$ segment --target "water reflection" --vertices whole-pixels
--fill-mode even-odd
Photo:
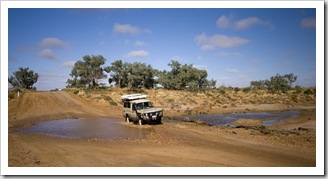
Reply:
[[[80,138],[95,139],[93,138],[108,140],[118,140],[125,139],[129,138],[134,139],[144,138],[149,131],[149,129],[133,127],[126,126],[119,123],[115,120],[111,119],[89,119],[83,118],[81,119],[71,119],[55,120],[42,122],[25,129],[23,130],[30,132],[34,132],[52,136],[68,138]]]

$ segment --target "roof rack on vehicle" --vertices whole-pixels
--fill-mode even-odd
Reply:
[[[128,94],[130,95],[125,95],[121,96],[121,99],[124,101],[135,100],[139,99],[143,99],[147,98],[147,95],[141,94]]]

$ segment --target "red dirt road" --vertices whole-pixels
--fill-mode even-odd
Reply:
[[[120,107],[108,107],[92,103],[79,96],[69,92],[61,91],[57,92],[26,92],[21,97],[9,101],[9,167],[20,166],[49,167],[76,167],[80,166],[91,167],[113,166],[136,167],[148,167],[152,166],[169,167],[186,167],[191,166],[196,167],[200,166],[213,167],[290,167],[312,167],[316,166],[315,108],[301,111],[301,115],[297,121],[289,120],[282,126],[273,126],[268,130],[277,131],[286,131],[290,133],[277,132],[265,134],[258,130],[224,127],[216,127],[186,122],[172,123],[164,121],[163,125],[148,125],[140,126],[123,122],[121,124],[136,128],[146,129],[152,131],[143,139],[131,139],[112,141],[96,139],[75,139],[61,138],[32,133],[19,133],[17,128],[27,127],[42,121],[78,117],[96,117],[117,119],[123,121]],[[307,126],[306,130],[296,130],[300,127]]]

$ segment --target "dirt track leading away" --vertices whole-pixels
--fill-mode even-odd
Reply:
[[[94,167],[109,166],[140,166],[144,167],[151,166],[210,166],[214,167],[231,166],[248,166],[253,167],[272,166],[276,167],[299,166],[307,167],[316,166],[315,129],[315,109],[302,110],[298,120],[292,119],[286,121],[285,125],[279,125],[268,128],[267,133],[259,130],[252,129],[208,126],[194,123],[186,122],[173,123],[164,121],[163,125],[148,125],[140,126],[129,123],[121,122],[124,126],[145,129],[152,131],[143,139],[131,139],[112,141],[96,139],[75,139],[61,138],[32,133],[19,133],[17,128],[27,127],[42,121],[79,117],[88,117],[111,118],[123,121],[120,107],[110,107],[91,103],[83,98],[70,92],[60,91],[58,92],[26,92],[20,97],[9,101],[9,167],[18,166],[61,166],[65,167],[78,166]]]

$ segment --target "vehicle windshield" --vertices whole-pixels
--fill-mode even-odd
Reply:
[[[154,107],[153,106],[151,102],[143,102],[141,103],[136,103],[135,105],[137,110],[145,109],[150,108]]]

